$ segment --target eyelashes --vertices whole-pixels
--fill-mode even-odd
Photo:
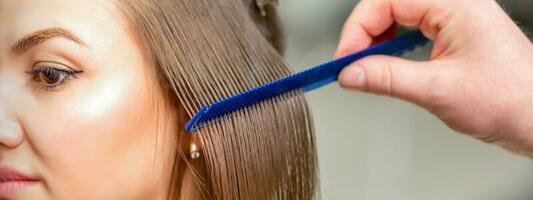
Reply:
[[[38,63],[32,67],[32,69],[25,72],[31,76],[31,80],[38,85],[40,89],[47,91],[56,91],[67,84],[69,82],[79,77],[79,75],[84,71],[77,70],[61,64],[57,63],[53,63],[47,62],[49,63]]]

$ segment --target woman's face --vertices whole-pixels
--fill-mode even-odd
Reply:
[[[170,112],[152,68],[143,56],[140,46],[118,10],[111,2],[91,0],[0,0],[0,199],[144,199],[161,197],[167,192],[174,155],[173,151],[176,147],[173,129],[174,114]]]

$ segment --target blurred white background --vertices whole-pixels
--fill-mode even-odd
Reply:
[[[307,95],[315,120],[321,178],[321,191],[323,199],[386,200],[390,199],[401,200],[533,200],[533,161],[507,152],[497,147],[486,144],[452,131],[426,111],[413,105],[396,100],[372,95],[343,91],[335,83],[325,88],[312,92]],[[286,58],[289,65],[296,71],[332,58],[342,24],[356,4],[356,0],[281,0],[279,6],[280,16],[285,28],[286,38]],[[508,10],[524,25],[533,22],[533,0],[503,0]],[[422,51],[410,56],[420,58],[427,54],[429,47]]]

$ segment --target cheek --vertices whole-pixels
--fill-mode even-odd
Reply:
[[[48,138],[56,138],[47,142],[55,142],[62,139],[61,143],[81,152],[76,152],[70,151],[71,154],[85,154],[101,152],[108,155],[92,155],[88,155],[85,159],[92,158],[92,160],[96,159],[101,156],[113,156],[108,153],[113,153],[123,147],[133,142],[143,135],[150,135],[142,131],[147,131],[150,119],[156,115],[150,111],[150,103],[147,97],[148,96],[140,85],[135,85],[136,81],[129,77],[119,77],[104,81],[91,81],[99,84],[88,84],[76,88],[78,93],[67,98],[61,99],[62,105],[53,106],[56,110],[48,112],[56,116],[59,121],[54,121],[52,125],[54,130],[53,136]]]
[[[96,191],[100,193],[106,193],[102,186],[103,181],[113,187],[121,187],[121,184],[128,184],[128,187],[136,187],[131,183],[142,183],[154,163],[156,147],[163,144],[157,144],[157,134],[161,137],[162,133],[157,133],[157,123],[158,115],[154,96],[146,83],[146,79],[140,74],[123,72],[119,75],[115,74],[85,81],[81,80],[70,88],[65,88],[66,91],[44,101],[32,113],[31,126],[37,129],[28,130],[28,137],[47,172],[43,175],[46,181],[51,181],[50,187],[56,186],[62,190],[83,192]],[[108,191],[116,195],[117,191]]]

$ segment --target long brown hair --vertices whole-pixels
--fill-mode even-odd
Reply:
[[[275,25],[275,10],[270,5],[266,17],[259,14],[254,0],[122,0],[120,5],[142,43],[151,62],[158,72],[162,87],[169,95],[179,117],[178,126],[178,142],[184,150],[191,137],[197,137],[201,147],[201,157],[200,161],[188,159],[180,150],[175,163],[171,196],[177,200],[182,177],[187,166],[194,170],[197,182],[197,186],[205,199],[313,199],[316,193],[317,165],[312,123],[309,112],[301,91],[297,91],[272,99],[222,118],[192,135],[183,131],[184,122],[203,105],[237,93],[288,74],[289,72],[276,48],[280,50],[279,30]]]

